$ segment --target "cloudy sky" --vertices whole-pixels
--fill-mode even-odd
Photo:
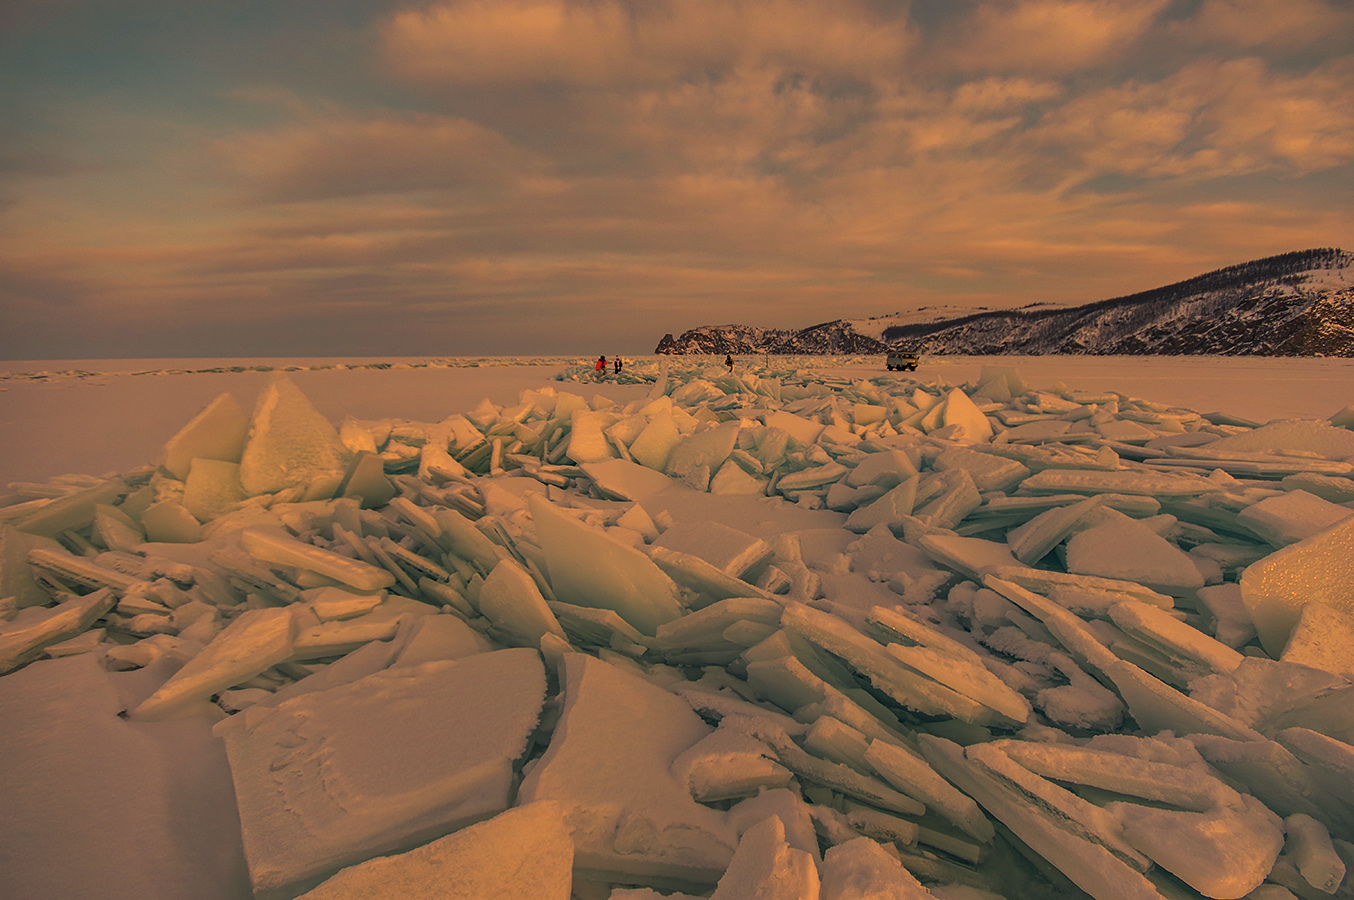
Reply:
[[[1157,286],[1240,261],[1301,248],[1354,245],[1354,10],[1349,0],[414,0],[5,0],[0,22],[0,358],[649,352],[664,332],[727,322],[792,327],[933,305],[1006,307],[1040,301],[1085,302]]]

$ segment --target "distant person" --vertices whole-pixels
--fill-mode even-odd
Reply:
[[[623,362],[621,357],[617,356],[614,360],[614,374],[619,375],[622,369]]]
[[[726,359],[724,363],[728,368],[730,373],[732,374],[734,369],[734,361],[731,355],[726,355]]]
[[[605,376],[607,367],[607,363],[606,356],[601,355],[595,365],[595,377],[600,378]]]

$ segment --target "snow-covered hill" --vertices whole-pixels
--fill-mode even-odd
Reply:
[[[1331,247],[1284,254],[1226,268],[1154,290],[1074,307],[1030,307],[1014,310],[970,312],[956,317],[952,308],[933,308],[867,319],[831,321],[796,331],[737,325],[701,327],[676,336],[666,335],[656,349],[656,353],[761,353],[816,354],[877,353],[895,346],[927,354],[1246,355],[1313,356],[1354,356],[1354,255]]]

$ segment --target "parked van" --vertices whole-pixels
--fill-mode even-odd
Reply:
[[[886,357],[886,363],[887,369],[891,371],[898,370],[915,371],[918,364],[918,359],[915,354],[899,351],[890,351]]]

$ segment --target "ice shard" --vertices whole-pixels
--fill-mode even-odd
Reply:
[[[181,481],[188,478],[194,458],[238,463],[241,459],[249,429],[249,420],[231,393],[224,393],[217,397],[167,442],[162,455],[161,465]]]
[[[575,869],[579,876],[631,883],[638,879],[657,886],[715,885],[730,863],[737,839],[722,813],[699,804],[671,772],[676,759],[711,731],[679,697],[593,657],[569,653],[562,671],[564,704],[560,722],[544,756],[527,775],[519,791],[519,803],[548,799],[560,803],[575,846]]]
[[[511,809],[402,854],[377,858],[346,868],[302,896],[299,900],[366,900],[380,896],[397,896],[405,900],[569,900],[571,895],[573,846],[558,805],[545,801]]]
[[[275,492],[294,486],[305,487],[322,478],[332,478],[336,487],[345,472],[350,453],[340,440],[336,430],[289,379],[279,375],[273,379],[258,400],[250,423],[248,440],[240,457],[240,478],[245,491],[252,495]]]
[[[198,654],[151,695],[131,710],[129,716],[136,720],[159,720],[192,713],[196,705],[225,689],[247,680],[291,656],[296,632],[295,618],[290,610],[280,607],[243,611]]]
[[[1297,624],[1303,603],[1309,600],[1319,601],[1338,611],[1354,614],[1354,570],[1347,562],[1354,557],[1354,518],[1348,518],[1303,540],[1282,549],[1247,567],[1241,580],[1242,598],[1258,632],[1261,643],[1272,658],[1281,656],[1293,627]]]
[[[536,650],[519,648],[383,671],[327,690],[303,694],[268,708],[252,707],[216,726],[225,742],[239,805],[246,855],[255,892],[258,897],[293,896],[342,868],[384,853],[406,849],[507,809],[515,768],[537,723],[545,691],[544,670]]]
[[[677,618],[682,612],[676,585],[646,556],[633,548],[623,545],[569,517],[537,495],[528,502],[546,562],[551,585],[558,599],[567,603],[611,609],[643,633],[652,636],[659,625]]]
[[[479,611],[494,624],[495,630],[505,642],[520,646],[539,647],[542,636],[550,633],[564,639],[565,633],[528,572],[514,560],[502,560],[493,570],[480,588],[478,599]]]

